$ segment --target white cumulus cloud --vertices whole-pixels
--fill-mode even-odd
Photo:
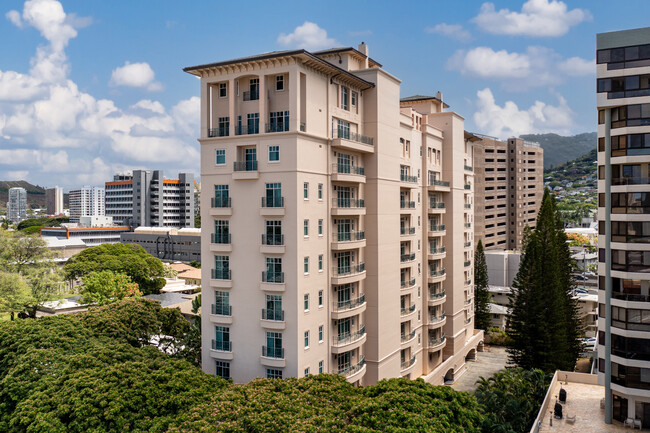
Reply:
[[[462,25],[454,24],[441,23],[431,27],[427,27],[425,30],[426,33],[436,34],[440,34],[453,39],[457,40],[461,42],[467,42],[471,40],[471,36],[470,32],[464,29]]]
[[[278,36],[277,41],[280,45],[293,48],[303,48],[309,50],[315,50],[333,47],[339,45],[336,40],[328,37],[326,30],[322,29],[315,23],[307,21],[305,23],[295,28],[293,32],[288,34],[282,33]]]
[[[574,124],[572,111],[563,97],[558,95],[558,105],[550,105],[539,100],[526,109],[520,109],[514,101],[507,101],[501,106],[497,104],[490,88],[486,88],[477,92],[477,98],[476,105],[478,109],[473,115],[473,119],[480,132],[503,139],[524,134],[553,132],[563,135],[571,135],[571,129]]]
[[[158,91],[163,89],[161,83],[155,81],[155,73],[148,63],[144,62],[135,63],[131,63],[127,61],[124,66],[118,67],[112,71],[110,84],[114,86],[122,86],[142,88],[152,91]]]
[[[494,4],[487,2],[482,5],[479,14],[471,20],[485,31],[493,34],[520,35],[538,37],[557,37],[566,34],[572,26],[591,19],[591,14],[586,10],[576,8],[569,11],[565,2],[554,0],[529,0],[522,5],[521,13],[507,9],[496,10]]]
[[[558,69],[564,73],[573,76],[584,76],[595,75],[596,63],[595,59],[589,60],[578,57],[571,57],[558,63]]]

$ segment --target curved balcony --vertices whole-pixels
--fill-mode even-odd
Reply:
[[[352,350],[355,348],[360,347],[366,340],[365,325],[362,325],[357,331],[339,335],[332,337],[332,353],[336,353],[336,354]]]
[[[428,305],[431,306],[439,305],[445,302],[446,300],[446,293],[443,289],[441,292],[433,293],[429,293]]]
[[[210,355],[215,358],[225,360],[232,360],[233,358],[232,345],[232,341],[226,341],[211,339],[211,346]]]
[[[410,280],[401,281],[401,289],[406,290],[408,290],[414,288],[416,284],[416,280],[415,278],[411,278]]]
[[[358,297],[343,301],[338,301],[333,302],[332,307],[332,319],[336,320],[345,318],[350,317],[362,313],[365,309],[366,305],[365,294],[362,294]]]
[[[335,373],[346,377],[346,379],[351,383],[358,381],[364,375],[366,370],[365,355],[361,357],[358,363],[339,369],[335,370]]]
[[[470,241],[464,243],[464,248],[471,248],[472,244],[472,242]]]
[[[333,233],[331,246],[332,250],[338,250],[355,249],[365,247],[366,245],[365,231],[352,231],[348,232],[343,232]]]
[[[274,347],[262,346],[262,350],[261,361],[262,365],[270,367],[282,368],[286,366],[286,361],[284,352],[284,348]]]
[[[427,349],[431,351],[436,351],[440,350],[444,348],[446,344],[446,336],[443,334],[441,337],[437,338],[431,338],[428,340]]]
[[[403,318],[412,314],[416,311],[416,305],[414,302],[413,304],[407,307],[402,307],[400,310],[400,317]]]
[[[228,305],[220,304],[211,304],[211,308],[210,321],[216,324],[222,324],[227,325],[232,324],[232,306]]]
[[[414,330],[407,334],[401,335],[400,342],[404,345],[409,343],[414,339],[416,335],[416,331]]]
[[[211,206],[209,212],[210,216],[227,216],[232,215],[231,197],[212,197],[211,200]]]
[[[337,285],[355,282],[364,279],[366,273],[365,268],[365,264],[366,263],[362,262],[354,265],[342,266],[336,266],[332,268],[332,274],[331,283]]]
[[[231,236],[230,233],[212,233],[211,238],[210,251],[215,252],[231,252],[232,250]]]
[[[231,288],[232,286],[231,271],[228,269],[211,269],[211,275],[210,286],[217,288]]]
[[[446,257],[446,249],[443,245],[442,247],[430,248],[429,249],[428,256],[428,260],[431,260],[442,259]]]
[[[464,261],[464,267],[468,267],[472,264],[471,263],[470,261]]]
[[[408,253],[406,254],[401,254],[400,258],[400,262],[403,263],[407,263],[415,261],[416,256],[415,253]]]
[[[262,327],[268,329],[273,329],[282,330],[286,328],[286,324],[284,316],[284,310],[280,310],[262,309],[262,314],[260,322]]]
[[[332,207],[331,211],[333,216],[366,215],[365,200],[363,199],[344,198],[338,197],[340,198],[332,198]]]
[[[332,173],[331,177],[332,181],[341,182],[349,182],[364,183],[366,182],[365,171],[364,167],[361,167],[350,164],[332,163]]]
[[[416,355],[412,355],[410,359],[401,362],[400,367],[400,373],[404,373],[416,364]]]
[[[428,324],[430,328],[437,328],[443,326],[446,322],[446,316],[444,312],[442,314],[438,316],[432,315],[429,316],[429,322]]]
[[[443,269],[436,269],[430,270],[428,277],[428,281],[429,283],[433,283],[441,281],[446,278],[446,273],[445,268],[441,268]]]

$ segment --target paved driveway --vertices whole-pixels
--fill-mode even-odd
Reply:
[[[467,370],[451,385],[455,390],[473,393],[477,387],[476,381],[482,376],[486,378],[492,375],[498,371],[506,367],[507,359],[507,354],[504,347],[496,346],[491,346],[485,345],[485,352],[477,352],[478,356],[476,362],[466,362]]]

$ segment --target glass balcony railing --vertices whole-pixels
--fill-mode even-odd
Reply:
[[[429,231],[434,232],[440,232],[445,231],[445,225],[443,224],[430,224],[429,229]]]
[[[365,231],[351,231],[349,232],[339,232],[333,234],[333,242],[347,242],[360,241],[365,239]]]
[[[284,283],[284,272],[273,272],[263,271],[262,274],[262,282],[269,283]]]
[[[430,203],[430,208],[435,209],[435,208],[439,209],[443,209],[445,208],[445,204],[444,202],[432,201]]]
[[[469,262],[471,261],[465,261],[464,264],[465,267],[469,267],[471,263]]]
[[[434,324],[442,322],[445,318],[446,316],[444,312],[440,315],[430,315],[429,320],[429,324]]]
[[[437,338],[433,338],[433,337],[429,339],[429,347],[433,347],[441,344],[446,340],[446,336],[443,334],[442,336]]]
[[[414,228],[416,227],[400,227],[400,234],[403,235],[410,235],[415,234],[416,229]]]
[[[211,198],[211,207],[214,208],[230,208],[231,206],[231,198],[229,197],[213,197],[215,198]]]
[[[332,170],[334,173],[343,174],[365,175],[365,171],[364,167],[361,167],[349,164],[332,163]]]
[[[446,249],[444,246],[442,247],[430,247],[430,250],[429,254],[433,254],[432,255],[445,253]]]
[[[211,314],[215,315],[228,316],[232,316],[232,306],[224,304],[212,304],[211,307]]]
[[[284,321],[284,310],[270,309],[262,309],[262,320],[279,321]]]
[[[261,206],[264,208],[283,208],[284,206],[284,197],[262,197],[261,200]]]
[[[464,204],[464,208],[467,209],[471,209],[472,205],[471,207],[471,204]]]
[[[471,241],[467,241],[469,242],[465,242],[464,245],[465,248],[470,247],[471,247]]]
[[[445,268],[440,268],[442,269],[434,269],[430,270],[430,277],[437,277],[445,275]]]
[[[402,316],[409,314],[415,311],[417,305],[413,304],[408,307],[402,307],[400,310]]]
[[[405,280],[401,281],[401,288],[405,288],[412,287],[415,285],[416,281],[416,279],[414,278],[409,279],[411,280]]]
[[[401,263],[413,261],[415,260],[415,253],[411,253],[409,254],[401,254],[400,259]]]
[[[333,267],[333,274],[336,276],[346,276],[358,274],[365,271],[365,262],[363,262],[353,265],[339,266]]]
[[[363,355],[357,364],[347,366],[339,368],[336,371],[337,374],[342,375],[347,377],[351,376],[361,370],[365,365],[365,355]]]
[[[400,181],[405,182],[413,183],[417,183],[418,181],[418,177],[416,176],[412,176],[407,174],[401,173],[400,176]]]
[[[336,346],[349,344],[359,340],[365,335],[365,325],[362,325],[358,331],[353,332],[349,332],[342,334],[337,335],[333,337],[332,343]]]
[[[446,292],[443,290],[439,292],[430,292],[429,295],[429,299],[431,300],[435,300],[443,298],[446,296]]]
[[[211,277],[212,279],[223,280],[231,280],[231,270],[227,269],[211,269]]]
[[[473,167],[468,165],[464,165],[464,169],[468,171],[473,171]]]
[[[414,209],[415,207],[415,201],[410,201],[400,200],[400,208],[403,209]]]
[[[263,234],[262,237],[262,245],[277,246],[285,245],[284,244],[284,235],[282,234]]]
[[[284,359],[284,348],[278,347],[274,347],[262,346],[262,356],[272,358]]]
[[[232,351],[232,342],[230,341],[224,341],[212,339],[211,349],[216,350],[230,352]]]
[[[211,242],[214,244],[230,244],[231,242],[231,234],[229,233],[212,233],[211,236]]]
[[[401,362],[401,369],[404,370],[410,367],[415,364],[416,360],[416,355],[414,355],[409,359]]]
[[[404,343],[411,340],[415,337],[416,331],[414,330],[410,332],[411,333],[401,335],[401,342]]]
[[[363,294],[356,298],[345,300],[337,301],[333,302],[333,310],[338,312],[353,309],[365,303],[365,294]]]
[[[439,179],[435,176],[431,175],[429,175],[429,186],[438,186],[449,187],[450,185],[449,181],[444,181]]]
[[[233,170],[237,172],[240,171],[257,171],[258,169],[258,161],[256,160],[253,160],[249,161],[235,161],[233,164]]]

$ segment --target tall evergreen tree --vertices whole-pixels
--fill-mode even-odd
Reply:
[[[576,303],[571,294],[572,284],[571,274],[573,265],[562,222],[557,211],[555,201],[545,189],[535,228],[528,233],[519,269],[512,286],[513,290],[510,299],[511,318],[508,333],[513,341],[508,350],[511,361],[524,368],[539,368],[545,371],[553,371],[557,369],[572,370],[580,350],[578,339],[581,332]]]
[[[487,266],[482,242],[479,239],[475,252],[474,265],[475,295],[474,293],[475,311],[475,327],[479,329],[487,330],[490,324],[489,304],[491,297],[488,288],[489,283],[488,279]]]

